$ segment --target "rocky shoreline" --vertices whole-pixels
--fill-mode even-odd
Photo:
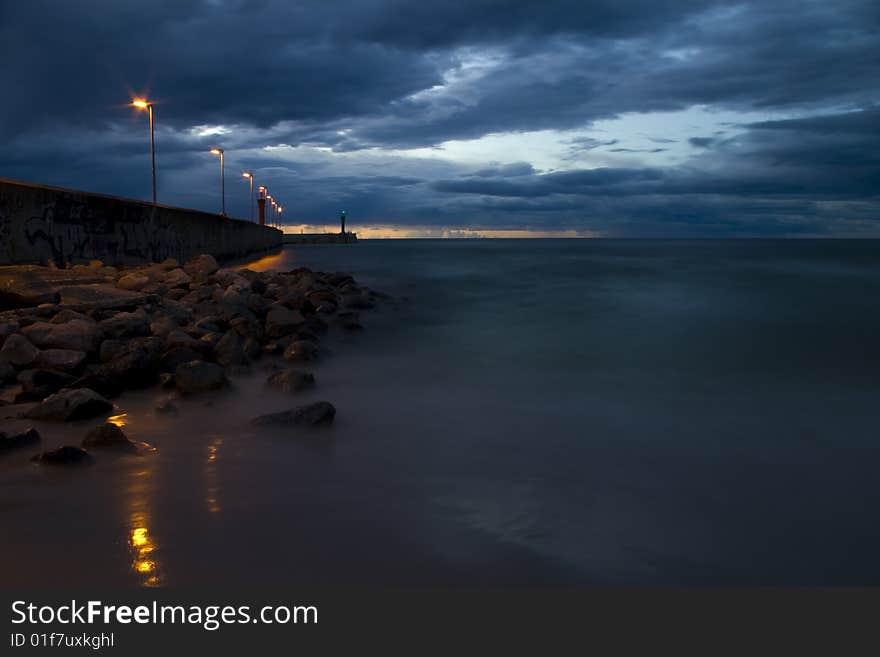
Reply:
[[[21,421],[71,422],[111,415],[116,407],[113,401],[127,390],[155,389],[162,392],[155,405],[156,413],[175,414],[181,399],[227,388],[231,377],[248,371],[262,358],[269,357],[267,386],[292,395],[315,387],[315,376],[303,367],[324,355],[321,340],[333,326],[346,331],[360,331],[360,314],[389,297],[357,284],[350,274],[315,272],[303,267],[285,272],[222,268],[211,255],[201,255],[181,264],[174,260],[121,270],[96,262],[67,270],[27,267],[0,276],[0,303],[8,309],[0,312],[0,453],[40,446],[40,433],[31,426],[21,428]],[[131,441],[115,424],[108,423],[91,430],[80,443],[37,453],[32,460],[47,465],[78,465],[94,461],[93,450],[105,448],[140,451],[151,447]],[[326,400],[252,418],[252,427],[279,425],[296,432],[333,423],[337,409]]]

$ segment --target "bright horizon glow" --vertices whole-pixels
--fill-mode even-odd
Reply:
[[[566,229],[488,229],[458,228],[442,226],[410,226],[391,225],[387,226],[360,226],[351,232],[357,233],[359,239],[453,239],[486,238],[523,239],[536,238],[589,238],[602,237],[600,233],[588,230]],[[285,234],[316,233],[338,233],[338,227],[334,224],[301,224],[297,225],[286,225],[281,227]]]

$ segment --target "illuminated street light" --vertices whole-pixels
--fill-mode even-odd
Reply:
[[[209,151],[213,154],[220,156],[221,186],[221,214],[226,217],[225,206],[225,171],[224,162],[225,154],[223,149],[218,148],[214,148]]]
[[[143,99],[134,99],[131,104],[135,108],[148,111],[150,132],[151,150],[152,189],[153,204],[157,204],[156,179],[155,146],[153,107],[153,103]]]
[[[250,195],[250,220],[253,221],[254,217],[254,178],[252,172],[243,172],[243,177],[249,179]]]

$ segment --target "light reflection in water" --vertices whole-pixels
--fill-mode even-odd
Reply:
[[[117,415],[111,416],[106,419],[107,423],[113,424],[120,428],[126,427],[128,415],[127,413],[122,413]]]
[[[142,587],[154,587],[163,584],[162,568],[157,555],[158,545],[151,529],[151,505],[155,491],[155,459],[147,457],[137,469],[131,472],[127,488],[128,508],[128,545],[131,556],[131,568]]]
[[[211,440],[207,447],[207,458],[205,464],[205,500],[209,513],[217,513],[221,511],[221,507],[218,499],[219,489],[217,462],[220,448],[223,444],[223,438],[215,435]]]

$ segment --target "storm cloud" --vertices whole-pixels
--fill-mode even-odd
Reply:
[[[225,148],[230,176],[248,168],[286,205],[290,224],[328,221],[344,206],[355,225],[403,224],[494,229],[573,230],[619,236],[880,235],[880,136],[880,6],[870,0],[737,2],[612,0],[527,2],[491,0],[417,2],[394,0],[336,2],[264,0],[178,0],[141,5],[111,0],[0,2],[0,36],[6,55],[0,62],[4,99],[0,106],[0,176],[143,198],[150,192],[145,118],[126,105],[135,94],[156,100],[160,201],[212,210],[217,206],[217,163],[206,151],[217,144]],[[227,182],[230,210],[245,217],[248,206],[245,190]]]

